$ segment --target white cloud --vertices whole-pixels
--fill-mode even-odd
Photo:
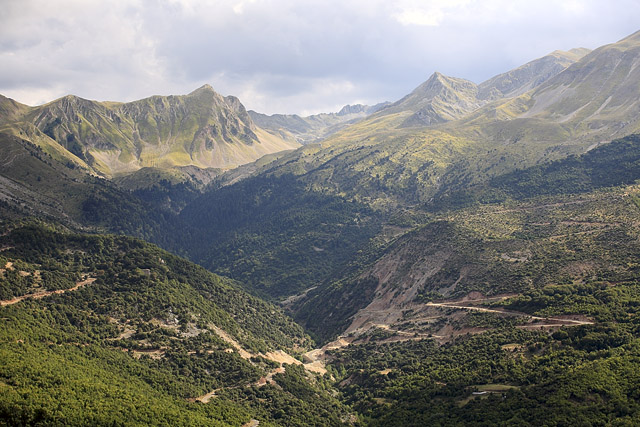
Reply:
[[[458,14],[461,8],[466,7],[473,2],[470,0],[435,0],[427,1],[405,0],[395,3],[398,11],[392,15],[399,23],[406,26],[410,25],[425,26],[439,26],[446,18],[454,16]]]
[[[244,13],[246,4],[250,4],[255,3],[256,0],[244,0],[246,1],[241,1],[234,5],[232,9],[233,9],[234,13],[238,15],[242,15]]]
[[[433,26],[439,26],[445,14],[440,10],[427,11],[418,9],[406,9],[401,12],[393,15],[396,20],[403,25]]]
[[[70,93],[91,99],[128,101],[151,95],[187,93],[204,83],[211,83],[220,93],[236,95],[251,108],[270,113],[326,110],[359,100],[373,102],[398,99],[425,80],[434,70],[479,82],[556,49],[566,50],[577,46],[594,47],[617,40],[639,29],[635,17],[640,15],[640,3],[635,0],[604,2],[597,0],[537,0],[403,0],[388,2],[381,0],[115,0],[108,2],[93,0],[4,0],[0,13],[0,93],[33,104]]]

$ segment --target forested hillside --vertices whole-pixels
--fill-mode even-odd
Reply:
[[[311,343],[300,327],[275,307],[246,294],[232,281],[218,277],[197,266],[141,241],[124,237],[79,235],[64,233],[39,224],[4,224],[0,255],[2,292],[2,351],[0,417],[10,425],[56,424],[97,425],[128,423],[162,425],[241,425],[253,417],[267,424],[283,422],[290,425],[316,425],[339,424],[339,418],[348,415],[345,409],[324,390],[326,381],[294,365],[281,366],[282,361],[301,364],[284,352],[296,355],[309,348]]]

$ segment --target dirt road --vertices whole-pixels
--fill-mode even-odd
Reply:
[[[58,294],[62,294],[66,292],[70,292],[75,291],[91,283],[95,282],[96,278],[88,278],[77,283],[74,287],[68,289],[51,291],[43,291],[31,294],[20,296],[7,300],[0,300],[0,306],[5,306],[15,304],[26,299],[38,299],[46,297],[51,295]]]

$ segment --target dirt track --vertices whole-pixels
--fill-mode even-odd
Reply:
[[[26,295],[20,296],[7,300],[0,300],[0,306],[5,306],[14,304],[29,298],[34,299],[38,299],[52,295],[57,294],[62,294],[66,292],[70,292],[75,291],[91,283],[95,282],[96,278],[88,278],[84,280],[76,283],[74,287],[68,289],[51,291],[44,291]]]
[[[463,304],[463,303],[452,302],[438,303],[430,302],[425,305],[429,306],[449,308],[493,313],[504,314],[527,317],[533,320],[541,320],[547,322],[553,322],[553,326],[572,325],[587,325],[594,323],[590,321],[562,318],[545,317],[535,316],[521,312],[511,311],[503,309],[496,309]],[[476,302],[480,303],[487,300],[472,300],[464,302],[466,303]],[[535,325],[539,327],[543,325]]]

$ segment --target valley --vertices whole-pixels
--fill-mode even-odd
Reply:
[[[71,95],[34,108],[0,96],[0,425],[230,425],[234,426],[545,425],[636,425],[640,419],[640,262],[640,74],[640,32],[616,42],[599,48],[557,51],[477,84],[437,72],[399,101],[370,106],[349,104],[337,112],[304,116],[248,112],[237,97],[220,95],[208,84],[186,95],[155,96],[127,103],[90,101]]]

